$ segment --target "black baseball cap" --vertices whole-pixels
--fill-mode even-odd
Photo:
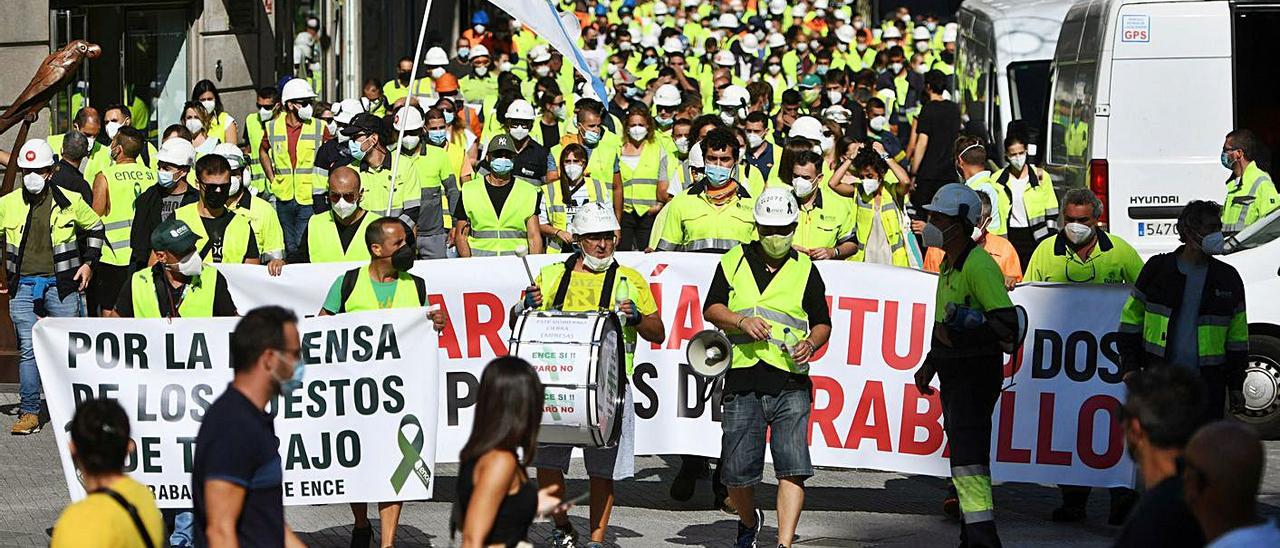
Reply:
[[[352,137],[362,134],[379,134],[383,133],[384,123],[382,119],[370,113],[360,113],[355,115],[352,119],[340,132],[345,136]]]

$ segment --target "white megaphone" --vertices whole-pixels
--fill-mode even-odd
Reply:
[[[698,375],[712,379],[722,376],[731,365],[732,344],[723,332],[716,330],[704,330],[697,333],[689,340],[686,351],[686,358],[692,370]]]

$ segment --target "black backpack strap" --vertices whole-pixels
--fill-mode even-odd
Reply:
[[[619,265],[616,259],[615,259],[606,273],[604,284],[601,291],[599,304],[598,305],[599,310],[609,310],[613,308],[613,290]]]
[[[340,296],[340,304],[338,313],[346,313],[346,303],[353,292],[362,268],[358,267],[348,271],[343,275]]]
[[[576,252],[571,254],[564,263],[564,270],[558,284],[557,290],[549,308],[552,310],[560,310],[562,307],[567,294],[571,273],[582,252]]]
[[[111,489],[104,487],[93,492],[107,495],[118,503],[127,512],[141,537],[146,548],[155,548],[152,540],[135,506],[127,501],[123,496]]]
[[[427,294],[425,280],[422,278],[414,275],[410,275],[413,279],[419,304],[420,302],[422,306],[427,306]]]

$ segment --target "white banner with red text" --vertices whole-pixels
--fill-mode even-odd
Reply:
[[[433,490],[437,434],[438,365],[436,359],[437,337],[421,308],[301,319],[300,323],[301,357],[306,363],[303,385],[287,396],[269,401],[266,410],[274,419],[283,476],[284,502],[288,505],[430,499]],[[34,330],[34,348],[67,484],[73,501],[86,494],[68,450],[70,422],[78,404],[90,398],[116,398],[129,417],[134,448],[126,462],[127,474],[150,488],[162,508],[191,508],[190,478],[199,430],[207,410],[228,387],[233,375],[228,344],[238,318],[182,319],[90,319],[50,318],[39,321]]]
[[[937,276],[920,271],[876,265],[833,261],[819,263],[834,324],[831,339],[811,367],[815,395],[809,434],[813,463],[820,466],[871,469],[942,476],[949,474],[939,393],[924,397],[914,386],[913,373],[928,351]],[[992,450],[994,477],[998,480],[1102,486],[1132,485],[1133,471],[1115,415],[1123,396],[1114,335],[1127,289],[1119,286],[1023,285],[1012,291],[1013,300],[1028,310],[1031,330],[1017,359],[1007,360],[1005,389],[993,417]],[[677,253],[619,253],[618,260],[645,275],[655,295],[667,334],[662,344],[639,343],[632,377],[637,453],[719,455],[719,392],[690,371],[685,361],[685,344],[695,333],[710,326],[701,315],[718,256]],[[509,311],[529,282],[518,257],[418,261],[412,272],[427,280],[429,300],[446,311],[450,320],[439,338],[441,389],[436,461],[454,462],[469,433],[478,380],[486,362],[507,352]],[[220,264],[240,311],[266,304],[281,304],[303,314],[317,314],[333,281],[355,264],[287,265],[280,277],[270,277],[262,267]],[[529,256],[533,270],[567,256]]]

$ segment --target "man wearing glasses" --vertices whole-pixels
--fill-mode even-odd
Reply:
[[[1024,281],[1031,282],[1086,283],[1101,284],[1117,283],[1130,284],[1135,282],[1143,266],[1143,261],[1132,247],[1117,236],[1101,230],[1097,227],[1103,206],[1090,189],[1078,188],[1066,192],[1058,226],[1064,227],[1055,237],[1042,240],[1033,253],[1025,272]],[[1090,487],[1061,485],[1063,505],[1052,512],[1052,521],[1073,522],[1084,520]],[[1133,490],[1122,487],[1111,488],[1110,525],[1121,525],[1138,498]]]
[[[289,257],[289,263],[304,263],[369,261],[370,255],[362,237],[370,223],[381,217],[377,214],[367,211],[359,206],[362,195],[361,181],[358,173],[349,166],[341,166],[330,172],[326,197],[329,204],[329,211],[312,216],[297,248]]]

